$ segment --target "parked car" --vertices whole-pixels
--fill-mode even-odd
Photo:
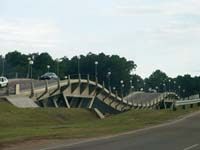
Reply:
[[[52,72],[48,72],[44,74],[40,77],[40,80],[45,80],[56,79],[60,78],[54,73]]]
[[[1,76],[0,79],[0,87],[6,87],[8,84],[8,79],[5,77]]]

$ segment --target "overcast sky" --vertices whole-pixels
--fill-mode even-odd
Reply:
[[[156,69],[160,69],[173,77],[179,74],[184,74],[188,73],[192,75],[200,75],[200,51],[199,47],[200,43],[200,0],[0,0],[0,47],[1,55],[5,55],[8,51],[18,50],[23,53],[44,52],[50,53],[54,58],[66,56],[70,58],[75,55],[84,54],[91,52],[96,53],[103,52],[107,54],[117,54],[131,60],[134,60],[138,67],[136,71],[140,76],[147,77]]]

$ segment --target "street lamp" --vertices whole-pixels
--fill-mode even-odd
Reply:
[[[5,59],[2,55],[2,76],[4,76],[4,68],[5,63],[4,59]]]
[[[168,86],[169,89],[169,93],[171,91],[170,82],[171,84],[171,79],[168,80],[169,84],[169,88]]]
[[[131,86],[131,87],[132,93],[135,87],[133,86]]]
[[[154,87],[156,88],[156,92],[158,93],[159,87],[158,86]]]
[[[95,66],[95,79],[97,83],[98,81],[98,69],[97,71],[98,67],[97,69],[98,65],[98,61],[96,61],[94,62]]]
[[[111,72],[110,71],[107,73],[108,77],[108,85],[109,91],[111,89],[110,86],[110,80]]]
[[[62,60],[57,58],[56,60],[57,64],[57,74],[59,77],[59,64]]]
[[[179,85],[178,87],[179,95],[181,95],[181,86]]]
[[[166,92],[166,85],[167,84],[163,83],[163,91]]]
[[[137,89],[135,89],[139,91],[139,84],[140,80],[138,78],[137,81]]]
[[[31,58],[29,56],[27,60],[28,60],[28,65],[27,78],[31,77],[30,76],[30,64]]]
[[[173,83],[174,87],[173,85],[174,92],[176,92],[176,81],[174,81]]]
[[[186,90],[184,89],[183,89],[183,98],[185,98],[185,94]]]
[[[48,72],[49,72],[50,66],[51,65],[47,65]]]
[[[77,65],[78,69],[77,67],[78,71],[78,75],[80,78],[80,56],[77,56],[78,61],[77,59],[78,62],[78,67]]]
[[[132,80],[130,80],[130,93],[132,93]]]
[[[121,96],[123,99],[123,91],[124,83],[123,85],[124,81],[122,80],[120,81],[121,85]]]
[[[30,68],[30,72],[31,76],[30,76],[32,80],[32,66],[34,63],[34,61],[32,60],[29,61]]]

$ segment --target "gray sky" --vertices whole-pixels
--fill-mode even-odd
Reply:
[[[139,66],[135,72],[144,77],[148,76],[156,69],[160,69],[173,77],[179,74],[184,74],[188,73],[192,75],[199,75],[200,69],[200,62],[199,58],[200,54],[199,48],[200,30],[200,0],[0,0],[0,44],[1,54],[4,55],[9,51],[18,50],[23,53],[42,52],[49,52],[54,58],[66,56],[70,58],[75,55],[84,54],[91,52],[96,53],[103,52],[107,54],[117,54],[133,61]]]

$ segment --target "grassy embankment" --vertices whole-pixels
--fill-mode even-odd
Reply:
[[[24,109],[20,109],[13,106],[9,104],[4,102],[0,102],[0,144],[10,142],[20,141],[25,140],[47,138],[77,138],[94,137],[107,135],[119,133],[137,129],[146,127],[162,123],[200,109],[196,107],[192,109],[181,110],[181,109],[174,112],[170,110],[133,110],[117,115],[109,117],[103,120],[99,120],[93,112],[87,110],[79,109],[68,109],[62,108],[58,109],[52,108]]]

